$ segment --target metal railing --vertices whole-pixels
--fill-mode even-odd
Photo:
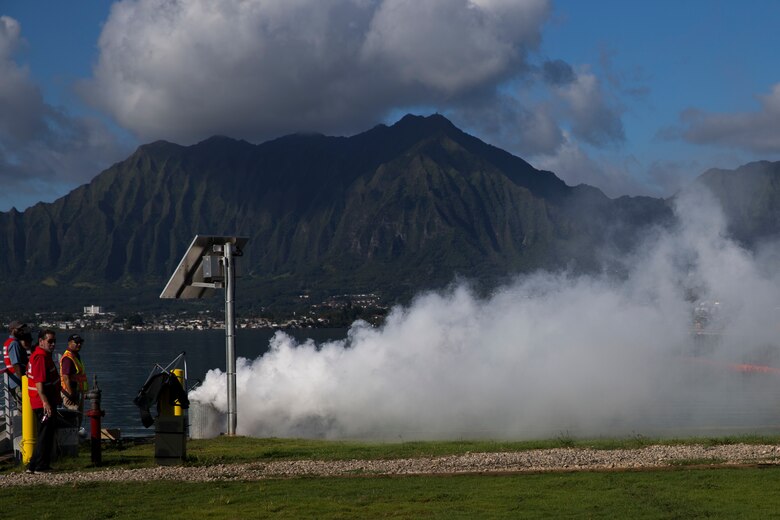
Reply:
[[[0,454],[4,454],[13,450],[13,423],[12,412],[14,408],[8,383],[8,374],[4,372],[0,378],[0,408],[2,411],[2,416],[0,416]]]

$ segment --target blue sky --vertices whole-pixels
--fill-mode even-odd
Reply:
[[[217,2],[207,0],[59,1],[2,0],[0,8],[0,212],[55,200],[130,154],[140,144],[160,139],[187,145],[219,133],[257,143],[295,131],[316,131],[331,135],[353,135],[381,122],[392,123],[405,113],[442,113],[464,130],[520,156],[539,168],[551,170],[570,184],[589,183],[611,196],[636,195],[668,196],[710,167],[733,168],[753,160],[780,160],[780,71],[776,54],[780,46],[780,1],[688,1],[420,0],[281,0]]]

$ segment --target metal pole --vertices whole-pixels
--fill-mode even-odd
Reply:
[[[224,249],[223,253],[224,257],[225,277],[226,282],[225,287],[225,318],[227,370],[228,402],[228,422],[227,435],[232,436],[236,435],[237,417],[236,366],[236,362],[234,338],[234,291],[235,275],[233,263],[233,244],[229,242],[224,244]]]

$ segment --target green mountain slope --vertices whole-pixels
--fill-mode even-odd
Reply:
[[[537,269],[601,270],[606,253],[630,249],[648,228],[668,222],[672,215],[665,201],[646,197],[611,199],[589,186],[570,187],[550,172],[536,170],[523,160],[460,131],[442,116],[407,116],[391,127],[382,125],[350,138],[295,134],[257,145],[218,136],[188,147],[160,141],[142,146],[133,154],[53,204],[40,203],[24,211],[0,213],[0,310],[23,308],[46,310],[96,303],[115,306],[144,307],[158,305],[157,296],[195,234],[245,235],[250,238],[242,261],[241,295],[249,305],[270,305],[305,291],[320,295],[374,291],[389,299],[407,298],[421,290],[439,287],[459,276],[491,285],[514,273]]]

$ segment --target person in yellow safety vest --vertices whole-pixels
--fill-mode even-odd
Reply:
[[[80,357],[80,351],[84,342],[82,337],[77,334],[73,334],[68,337],[67,347],[60,359],[61,394],[64,406],[69,409],[83,413],[83,406],[84,396],[88,389],[87,377],[83,363]],[[81,423],[81,414],[78,422]]]

